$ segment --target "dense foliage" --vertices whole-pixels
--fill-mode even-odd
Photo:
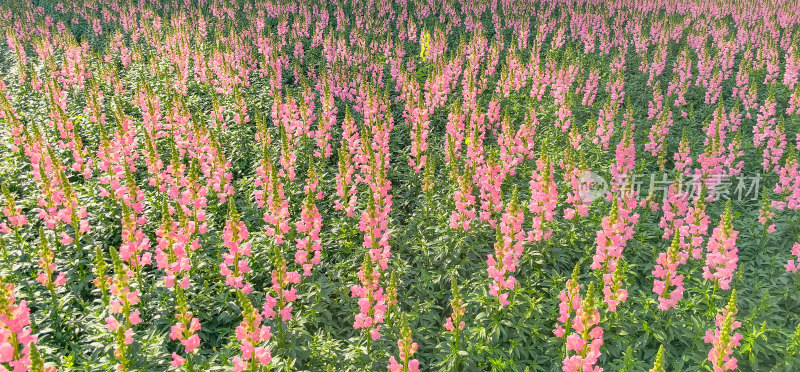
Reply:
[[[310,1],[306,0],[94,1],[11,0],[0,3],[0,23],[7,41],[0,48],[0,184],[0,371],[98,370],[294,370],[703,371],[800,369],[800,226],[800,134],[800,6],[796,1],[548,0]]]

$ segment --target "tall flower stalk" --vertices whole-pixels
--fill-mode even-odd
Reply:
[[[420,372],[419,360],[415,359],[412,359],[418,348],[418,344],[412,340],[412,333],[404,313],[401,319],[401,329],[400,331],[401,337],[397,342],[399,353],[399,362],[393,355],[389,360],[388,370],[392,372]]]
[[[720,313],[716,315],[715,321],[716,329],[706,331],[704,342],[713,345],[708,354],[708,361],[711,362],[714,372],[721,372],[737,369],[737,359],[732,356],[734,348],[740,345],[742,335],[738,333],[733,332],[741,326],[741,322],[734,320],[737,313],[736,302],[736,291],[733,290],[727,305]]]

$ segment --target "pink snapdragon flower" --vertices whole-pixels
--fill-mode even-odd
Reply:
[[[531,193],[531,198],[528,205],[528,209],[533,215],[533,222],[532,229],[528,236],[528,241],[537,242],[549,239],[553,231],[549,226],[554,220],[554,214],[558,199],[558,190],[556,189],[554,168],[548,157],[544,155],[536,162],[537,170],[532,172],[531,182],[529,182]]]
[[[36,346],[38,339],[31,331],[30,311],[26,301],[21,301],[17,305],[14,293],[14,285],[6,282],[0,277],[0,366],[9,366],[12,371],[28,371],[32,368],[31,348]],[[44,367],[45,372],[54,372],[56,368],[50,367]]]
[[[734,319],[737,313],[736,304],[736,292],[734,289],[727,306],[722,310],[721,314],[717,314],[715,320],[716,329],[712,330],[707,330],[703,341],[713,345],[708,354],[708,361],[712,363],[713,372],[723,372],[737,369],[737,359],[732,356],[733,349],[740,345],[742,335],[738,333],[732,333],[741,326],[741,322]]]
[[[233,370],[237,372],[241,372],[246,370],[255,365],[254,369],[258,369],[258,367],[268,365],[272,359],[271,353],[268,347],[264,344],[272,338],[271,328],[262,324],[263,318],[241,292],[238,292],[240,303],[243,307],[243,317],[242,321],[236,328],[235,333],[236,337],[240,344],[240,350],[241,354],[233,357]]]
[[[464,329],[466,323],[462,320],[464,317],[466,312],[466,308],[465,306],[459,290],[456,284],[455,275],[451,279],[451,288],[453,296],[450,303],[453,311],[451,315],[445,321],[444,327],[448,332],[453,332],[455,337],[459,337],[459,333]]]
[[[706,264],[703,268],[703,278],[713,281],[721,289],[725,290],[729,289],[733,274],[737,267],[738,257],[738,249],[736,246],[736,242],[738,235],[738,231],[734,230],[732,225],[731,206],[729,200],[724,213],[721,217],[720,224],[714,229],[707,245]]]
[[[559,315],[558,322],[555,326],[554,335],[560,338],[565,338],[572,323],[572,317],[575,310],[581,306],[580,289],[580,283],[578,282],[579,268],[577,264],[573,271],[571,278],[566,281],[566,289],[562,290],[561,291],[558,297],[560,301],[559,306]]]
[[[525,232],[522,227],[524,220],[524,211],[517,200],[517,192],[515,188],[512,198],[506,206],[506,211],[502,214],[501,222],[497,230],[494,255],[488,255],[487,261],[489,277],[492,281],[489,287],[490,295],[497,297],[501,306],[507,306],[509,302],[508,298],[510,293],[516,286],[516,279],[512,274],[517,271],[518,262],[522,255],[524,249],[523,244],[525,240]]]
[[[54,261],[55,256],[48,242],[44,228],[41,225],[39,230],[40,244],[40,249],[38,250],[39,258],[37,261],[40,269],[37,273],[36,281],[46,287],[51,293],[52,296],[56,293],[54,289],[67,283],[66,272],[61,272],[56,275],[57,265]]]
[[[676,308],[678,302],[683,296],[684,287],[682,274],[678,274],[677,270],[680,264],[686,264],[686,257],[680,256],[680,234],[674,234],[673,241],[666,253],[660,253],[657,259],[656,264],[652,273],[657,279],[654,279],[653,292],[657,294],[659,303],[658,308],[665,311],[671,308]]]
[[[474,183],[473,185],[471,174],[471,169],[467,168],[457,175],[458,189],[454,191],[453,200],[455,203],[455,208],[450,216],[449,225],[451,229],[460,229],[468,232],[471,228],[470,223],[476,217],[475,206],[476,199],[472,192]]]
[[[418,359],[412,359],[418,348],[417,343],[412,340],[411,330],[404,315],[402,319],[402,327],[400,331],[401,337],[397,342],[399,353],[399,362],[394,356],[390,357],[389,364],[386,368],[392,372],[420,372],[419,363]]]
[[[315,195],[316,185],[316,171],[314,171],[313,160],[310,160],[309,179],[305,189],[306,197],[301,209],[300,216],[300,220],[296,222],[295,228],[299,236],[295,241],[297,250],[295,256],[295,262],[303,266],[303,276],[310,276],[313,266],[321,263],[321,239],[319,235],[322,227],[322,217],[318,209],[314,200],[319,195]]]
[[[225,284],[246,294],[252,292],[252,286],[246,279],[245,275],[250,272],[249,262],[249,258],[251,254],[251,243],[247,241],[249,238],[248,230],[244,222],[239,219],[239,216],[231,198],[229,205],[228,219],[223,230],[223,242],[229,252],[222,254],[223,261],[220,265],[220,272],[225,278]]]
[[[621,287],[622,283],[621,271],[618,271],[618,266],[623,256],[623,252],[628,242],[633,236],[633,228],[638,220],[638,214],[632,214],[615,198],[612,203],[610,215],[603,218],[601,230],[597,231],[596,244],[596,250],[591,268],[601,272],[604,284],[603,291],[609,311],[615,311],[618,304],[627,299],[627,290]]]
[[[794,273],[796,273],[800,267],[800,243],[795,242],[792,248],[791,252],[794,257],[792,259],[788,260],[785,266],[787,271]]]
[[[601,372],[602,368],[595,366],[601,354],[600,350],[603,344],[603,328],[599,326],[600,320],[600,315],[594,297],[594,282],[590,282],[585,297],[577,306],[575,316],[571,321],[571,330],[566,337],[566,354],[562,364],[562,370],[565,372]]]
[[[354,329],[363,329],[367,330],[371,339],[376,340],[381,337],[379,332],[387,310],[387,306],[384,291],[379,285],[380,271],[374,270],[372,261],[368,253],[366,254],[361,269],[358,274],[360,284],[351,286],[351,296],[358,298],[359,313],[355,315],[355,319],[353,325]]]
[[[689,207],[686,212],[685,223],[686,229],[680,229],[679,232],[685,240],[682,247],[686,255],[696,259],[702,259],[702,245],[705,241],[704,237],[707,235],[710,218],[705,212],[706,206],[706,187],[704,183],[700,185],[700,190],[699,194],[695,199],[694,205]]]
[[[301,280],[301,275],[296,271],[288,271],[287,266],[282,254],[279,249],[275,249],[275,262],[273,262],[275,269],[271,272],[272,280],[272,285],[270,288],[275,297],[267,293],[262,313],[265,318],[272,318],[279,315],[282,323],[292,319],[291,311],[293,308],[290,304],[295,301],[297,297],[297,288],[288,288],[292,284],[299,284]]]

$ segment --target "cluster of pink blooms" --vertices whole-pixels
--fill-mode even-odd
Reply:
[[[771,223],[776,215],[772,208],[772,204],[769,197],[768,189],[764,186],[761,191],[762,195],[762,206],[759,210],[758,223],[762,225],[764,229],[763,232],[764,235],[773,233],[777,231],[774,223]]]
[[[267,235],[274,238],[275,244],[283,244],[285,234],[289,233],[291,228],[290,223],[289,202],[285,195],[283,182],[280,179],[271,160],[268,158],[263,161],[268,162],[269,175],[267,179],[265,192],[266,198],[266,209],[263,215],[263,219],[267,224],[265,228]]]
[[[30,311],[25,300],[17,304],[14,292],[14,285],[0,280],[0,370],[7,371],[31,371],[36,361],[32,360],[32,349],[36,347],[37,337],[31,332]],[[56,368],[48,367],[43,371],[54,372]],[[6,369],[6,365],[12,369]]]
[[[617,269],[628,241],[633,237],[633,228],[638,220],[638,215],[627,209],[615,198],[612,204],[610,215],[603,218],[601,225],[602,229],[596,232],[596,251],[591,268],[601,272],[604,284],[603,291],[609,311],[615,311],[618,304],[626,300],[628,295],[626,289],[622,288],[622,281],[621,272]]]
[[[198,318],[194,317],[192,313],[184,309],[184,312],[176,314],[177,323],[171,327],[169,337],[173,340],[178,340],[184,347],[186,354],[193,353],[200,345],[201,340],[196,332],[200,330],[201,326]],[[185,359],[173,351],[172,356],[173,360],[171,364],[176,367],[183,365],[185,361]]]
[[[666,197],[662,202],[661,208],[663,215],[659,222],[659,227],[665,230],[662,239],[669,239],[678,232],[681,228],[685,227],[685,217],[689,207],[689,194],[684,190],[683,177],[680,173],[678,177],[667,189],[667,193]]]
[[[467,106],[472,115],[469,121],[469,127],[465,126],[463,122],[469,115],[463,115],[457,108],[455,114],[448,118],[452,122],[448,122],[447,155],[446,160],[451,167],[451,177],[456,185],[453,195],[453,200],[455,207],[451,214],[449,222],[450,228],[466,231],[471,230],[471,223],[477,215],[475,207],[476,199],[473,192],[476,182],[477,171],[485,161],[483,141],[487,127],[484,123],[486,116],[474,111],[477,106],[474,95],[478,92],[469,89],[476,87],[464,85],[466,99],[470,100]],[[461,146],[466,142],[466,155],[465,157]]]
[[[223,242],[229,252],[223,254],[223,261],[220,265],[220,272],[226,279],[226,285],[234,289],[239,303],[242,309],[243,320],[236,329],[236,337],[240,344],[241,355],[233,357],[234,371],[244,371],[252,366],[265,365],[269,364],[271,360],[270,350],[261,344],[271,338],[270,327],[262,325],[263,318],[276,315],[273,309],[275,305],[272,297],[267,294],[267,301],[264,305],[263,317],[246,296],[253,290],[251,284],[246,280],[246,276],[251,270],[248,264],[251,253],[251,244],[248,240],[249,232],[244,222],[240,220],[232,198],[228,203],[228,216],[223,233]],[[188,322],[188,327],[181,328],[184,334],[192,333],[194,328],[199,329],[199,322]],[[173,354],[173,365],[180,365],[184,363],[183,358]],[[287,314],[291,311],[291,307],[281,308],[281,315]],[[295,271],[293,281],[299,282],[299,275]],[[273,284],[278,279],[282,279],[273,272]],[[282,289],[279,285],[277,293],[282,293]],[[281,267],[285,270],[285,262]],[[294,291],[290,294],[296,297]]]
[[[626,199],[630,198],[633,191],[631,186],[632,178],[631,176],[636,164],[636,154],[633,136],[633,120],[630,108],[626,113],[623,125],[626,125],[623,137],[620,142],[615,151],[615,161],[611,166],[610,172],[612,176],[611,187],[609,198],[614,194],[622,193],[622,197]]]
[[[67,280],[65,272],[61,272],[54,278],[58,267],[54,260],[54,253],[48,244],[44,229],[40,226],[40,239],[39,260],[36,261],[40,268],[40,269],[37,273],[36,281],[52,291],[55,288],[66,284]]]
[[[281,322],[285,322],[292,319],[291,312],[293,308],[290,304],[297,299],[297,288],[288,288],[292,284],[299,284],[301,280],[301,275],[296,271],[287,271],[287,266],[280,251],[276,248],[276,256],[273,263],[275,268],[271,274],[272,285],[270,288],[276,297],[269,294],[266,295],[262,313],[264,317],[269,319],[274,317],[279,314]]]
[[[465,138],[465,124],[466,116],[462,111],[461,105],[453,105],[449,111],[446,125],[445,142],[444,146],[445,150],[444,156],[447,163],[454,162],[461,157],[461,151]]]
[[[311,269],[321,262],[321,239],[319,235],[322,225],[322,218],[314,200],[313,190],[307,190],[307,195],[300,212],[300,219],[296,224],[296,230],[300,237],[295,239],[296,247],[297,251],[295,257],[295,262],[302,265],[303,269],[303,276],[309,276],[312,274]]]
[[[692,164],[693,160],[691,156],[691,152],[690,143],[685,129],[682,134],[681,140],[679,143],[678,151],[673,154],[673,159],[675,163],[676,170],[682,173],[686,172]]]
[[[42,139],[38,139],[27,144],[25,152],[29,159],[32,168],[33,178],[40,185],[41,193],[37,198],[37,217],[45,223],[48,229],[55,229],[57,223],[72,223],[73,209],[79,207],[72,203],[76,200],[67,197],[66,192],[68,186],[61,183],[66,180],[60,176],[63,174],[63,166],[57,158],[49,144],[43,143]]]
[[[539,124],[536,109],[532,105],[526,114],[524,121],[520,124],[519,128],[515,131],[512,122],[508,116],[504,116],[503,123],[503,131],[498,138],[498,144],[500,147],[500,154],[501,166],[505,174],[516,175],[516,167],[522,163],[524,159],[533,159],[534,155],[534,151],[536,129]]]
[[[88,215],[87,208],[79,204],[77,194],[71,186],[64,172],[60,172],[61,183],[63,190],[63,199],[62,204],[63,208],[59,212],[59,216],[61,223],[72,225],[74,238],[62,230],[60,236],[60,243],[66,245],[74,242],[80,249],[81,236],[91,230],[88,221]]]
[[[452,277],[451,287],[452,287],[453,298],[451,300],[451,307],[453,311],[451,315],[446,320],[444,326],[445,329],[450,332],[454,332],[457,334],[462,330],[463,330],[466,324],[463,320],[466,312],[466,308],[456,283],[455,277]]]
[[[178,213],[187,216],[185,223],[187,232],[191,235],[198,234],[204,234],[208,232],[208,223],[205,211],[207,204],[207,198],[208,188],[201,181],[201,171],[200,166],[197,161],[192,161],[189,171],[187,176],[178,178],[183,187],[179,192],[177,187],[173,187],[167,195],[170,199],[175,201],[179,209]]]
[[[715,322],[716,328],[713,330],[707,330],[703,341],[713,345],[708,354],[708,361],[712,363],[713,372],[721,372],[735,370],[737,369],[737,359],[732,357],[733,349],[740,345],[742,334],[732,332],[741,327],[741,322],[734,319],[737,313],[736,302],[736,291],[733,290],[729,301],[727,305],[720,314],[716,315]]]
[[[741,114],[738,104],[730,111],[728,120],[730,125],[729,129],[731,133],[736,133],[727,145],[727,153],[722,155],[721,155],[723,164],[727,169],[727,174],[731,176],[741,175],[744,166],[744,162],[743,158],[744,154],[742,136],[742,132],[738,130],[742,123],[742,112]]]
[[[122,371],[127,371],[129,362],[127,354],[129,345],[133,343],[134,332],[133,327],[139,324],[142,320],[138,309],[131,308],[140,302],[140,289],[134,291],[130,287],[130,281],[137,277],[137,272],[121,260],[118,253],[112,248],[111,253],[115,269],[114,274],[111,278],[111,283],[108,289],[112,297],[109,304],[109,316],[105,318],[106,328],[115,335],[116,345],[114,351],[114,355],[120,363],[116,367]]]
[[[797,158],[790,153],[785,162],[785,165],[780,168],[777,173],[779,178],[773,190],[780,197],[776,200],[772,200],[772,207],[780,211],[788,209],[793,211],[800,210],[800,166]],[[797,149],[800,150],[800,138],[798,138],[798,144]]]
[[[152,264],[152,253],[148,252],[150,248],[150,240],[145,234],[141,226],[145,225],[146,223],[143,215],[137,217],[135,213],[131,213],[127,208],[123,206],[122,227],[122,243],[119,249],[119,255],[126,267],[138,276],[145,266]]]
[[[800,267],[800,243],[795,242],[792,248],[791,254],[796,257],[791,258],[793,259],[788,260],[785,266],[787,271],[794,273],[796,273]]]
[[[684,220],[685,228],[680,229],[679,232],[686,240],[681,248],[685,249],[686,254],[695,259],[702,259],[702,245],[705,241],[704,238],[707,234],[710,221],[710,217],[705,213],[706,205],[706,187],[703,183],[700,188],[700,193],[695,198],[694,205],[690,206],[686,212]]]
[[[797,84],[792,94],[789,99],[788,106],[786,110],[786,114],[789,115],[800,113],[800,84]]]
[[[567,352],[562,363],[562,371],[567,372],[601,372],[602,368],[595,366],[601,354],[601,348],[603,344],[603,328],[599,326],[600,316],[594,294],[594,282],[590,282],[584,299],[578,298],[579,287],[575,287],[575,297],[577,301],[573,298],[570,307],[575,309],[575,314],[569,325],[571,329],[566,335],[566,348]],[[557,329],[557,333],[564,333],[562,329]]]
[[[372,261],[368,254],[365,257],[358,275],[360,283],[350,287],[352,297],[358,297],[359,313],[355,315],[353,327],[356,329],[363,329],[367,330],[372,340],[376,340],[381,337],[380,331],[387,309],[386,299],[383,288],[380,287],[379,282],[381,274],[378,270],[374,270]]]
[[[653,292],[657,294],[659,303],[658,308],[665,311],[671,308],[676,308],[679,300],[683,298],[684,285],[683,280],[684,276],[678,273],[678,266],[686,263],[686,257],[680,254],[680,234],[674,234],[673,241],[667,252],[660,253],[656,261],[656,264],[652,273],[655,277],[653,288]]]
[[[189,273],[192,264],[188,253],[199,248],[199,239],[191,239],[192,234],[186,231],[184,227],[171,219],[172,210],[165,201],[162,209],[163,221],[161,228],[156,231],[157,240],[156,255],[156,262],[159,269],[164,270],[165,275],[162,279],[167,288],[172,288],[176,296],[176,311],[175,318],[179,321],[171,327],[170,339],[179,341],[184,347],[187,354],[191,353],[199,347],[200,339],[197,333],[201,328],[198,318],[194,317],[187,304],[184,293],[190,286]],[[173,353],[173,366],[182,366],[185,360],[176,353]],[[177,275],[183,275],[176,288]],[[191,228],[195,225],[190,224]]]
[[[581,304],[580,291],[581,286],[578,281],[579,267],[577,264],[573,271],[571,278],[566,281],[566,289],[562,289],[558,297],[560,301],[559,306],[559,316],[556,320],[560,323],[555,324],[554,336],[561,338],[566,337],[566,331],[571,327],[572,321],[572,315]]]
[[[114,193],[110,193],[104,188],[100,187],[100,197],[110,197],[122,207],[122,243],[118,252],[112,249],[111,253],[114,264],[114,275],[105,280],[99,280],[95,283],[100,285],[101,289],[107,288],[112,297],[109,304],[109,316],[105,318],[106,328],[115,335],[116,345],[114,351],[114,355],[118,362],[117,368],[122,371],[129,369],[128,348],[133,342],[134,331],[132,327],[142,322],[138,310],[131,308],[140,302],[140,289],[132,290],[129,282],[135,278],[141,283],[141,272],[144,266],[152,264],[152,254],[147,252],[150,248],[150,242],[142,228],[147,222],[142,212],[144,208],[144,193],[136,184],[131,173],[136,171],[134,161],[138,156],[137,145],[134,139],[135,127],[129,117],[121,113],[118,106],[116,114],[120,125],[114,141],[104,140],[98,152],[99,167],[106,174],[98,179],[101,184],[109,185]]]
[[[566,158],[560,162],[560,167],[564,169],[563,180],[569,185],[569,189],[566,193],[566,203],[572,206],[564,209],[564,218],[568,220],[574,219],[576,215],[583,217],[587,217],[591,203],[588,196],[588,191],[593,187],[595,180],[591,178],[591,173],[585,163],[576,164],[573,158],[574,151],[568,150]]]
[[[733,274],[737,267],[738,257],[738,249],[736,246],[736,242],[738,235],[738,231],[734,230],[732,224],[730,200],[727,205],[724,213],[721,217],[720,223],[713,231],[707,246],[706,263],[703,269],[703,278],[713,281],[721,289],[725,290],[729,289]]]
[[[249,238],[249,232],[244,222],[240,220],[238,214],[235,209],[235,204],[231,201],[229,201],[229,215],[223,231],[223,242],[228,251],[222,254],[223,261],[220,265],[220,272],[225,278],[225,284],[248,295],[252,290],[252,285],[246,280],[245,275],[250,272],[250,268],[248,264],[251,253],[251,243],[247,241]]]
[[[389,360],[388,370],[392,372],[419,372],[420,370],[419,366],[420,364],[418,359],[412,359],[418,348],[418,344],[412,340],[412,336],[410,328],[403,317],[403,324],[400,331],[401,337],[397,342],[399,353],[399,362],[393,355]]]
[[[497,159],[495,152],[490,152],[488,160],[479,166],[473,177],[479,189],[480,209],[479,216],[480,220],[489,224],[492,228],[496,227],[497,221],[494,215],[503,209],[503,203],[501,197],[501,189],[506,173],[503,166]]]
[[[98,187],[101,197],[108,197],[123,204],[137,213],[141,213],[144,208],[144,192],[134,181],[132,174],[136,172],[135,162],[139,157],[138,145],[135,140],[136,134],[136,127],[131,118],[117,111],[118,129],[113,138],[102,137],[97,156],[99,169],[106,174],[97,178],[99,183],[111,188],[110,192],[103,186]]]
[[[317,145],[317,148],[314,153],[314,157],[322,157],[329,158],[332,152],[332,148],[330,144],[331,138],[330,130],[336,123],[336,115],[338,111],[334,103],[334,99],[330,89],[330,85],[320,82],[320,84],[324,84],[322,89],[320,92],[321,110],[322,110],[318,127],[314,132]]]
[[[582,90],[583,96],[581,103],[584,106],[592,106],[596,98],[597,94],[597,89],[599,85],[600,75],[600,71],[595,68],[590,71],[587,79]]]
[[[134,326],[140,323],[139,310],[135,310],[130,307],[139,303],[140,288],[134,291],[130,287],[130,281],[136,278],[141,285],[141,272],[146,265],[152,264],[152,254],[147,252],[150,248],[150,241],[145,235],[142,228],[146,223],[144,215],[140,214],[143,209],[144,195],[133,180],[132,173],[135,169],[132,164],[125,161],[126,157],[120,156],[113,172],[109,170],[109,183],[114,191],[114,195],[101,191],[101,196],[111,197],[120,204],[122,211],[121,221],[122,225],[122,243],[117,254],[116,250],[111,251],[115,269],[108,288],[111,298],[109,312],[112,314],[105,319],[107,329],[116,335],[116,345],[114,354],[119,362],[118,369],[127,370],[129,361],[127,357],[128,345],[133,344]],[[121,321],[115,316],[122,315]],[[130,122],[130,118],[123,121]]]
[[[455,209],[450,216],[449,225],[451,229],[461,229],[467,232],[471,228],[470,223],[476,216],[474,205],[476,201],[475,197],[472,192],[473,187],[473,183],[469,175],[470,171],[465,169],[464,174],[458,174],[458,184],[459,188],[454,192],[453,197],[455,204]]]
[[[334,201],[334,208],[338,210],[345,210],[347,217],[353,217],[357,201],[356,192],[357,194],[357,187],[353,179],[354,168],[352,159],[348,149],[347,144],[343,142],[342,147],[338,152],[339,156],[339,171],[336,176],[336,190],[338,199]]]
[[[741,156],[741,139],[738,132],[729,142],[727,138],[729,133],[736,133],[741,122],[737,108],[730,111],[730,115],[726,114],[724,106],[720,103],[711,120],[704,123],[704,130],[706,135],[704,141],[704,151],[697,156],[697,167],[694,171],[695,178],[701,180],[708,188],[710,200],[714,200],[717,194],[716,189],[730,176],[737,174],[741,171],[742,162],[736,163],[737,158]]]
[[[338,198],[334,202],[334,208],[338,210],[344,210],[348,217],[353,217],[355,208],[357,203],[357,185],[353,178],[355,171],[354,157],[360,147],[359,135],[355,128],[355,124],[349,111],[346,111],[345,119],[342,124],[343,128],[341,147],[338,152],[339,160],[338,165],[339,171],[336,175],[336,191]]]
[[[364,234],[363,246],[368,249],[368,252],[373,262],[377,262],[381,271],[386,271],[388,268],[388,262],[391,252],[391,248],[389,244],[389,233],[388,224],[391,201],[391,197],[389,194],[382,196],[376,193],[375,197],[379,199],[376,201],[372,198],[368,199],[367,207],[362,213],[359,223],[359,228]],[[389,204],[383,204],[385,199]]]
[[[785,138],[785,134],[781,132],[776,124],[777,120],[775,116],[777,103],[773,95],[770,95],[762,106],[757,117],[756,123],[753,128],[753,144],[755,148],[763,149],[763,157],[762,168],[767,171],[780,159],[780,155],[774,160],[772,159],[771,152],[779,149],[785,148],[786,144]],[[783,146],[778,146],[778,142],[782,142]]]
[[[358,228],[364,234],[362,246],[366,248],[372,261],[377,263],[381,272],[385,272],[388,268],[388,262],[391,255],[389,219],[393,203],[393,197],[391,193],[391,182],[388,178],[390,156],[389,145],[389,135],[393,127],[390,115],[384,114],[388,104],[374,92],[369,91],[362,93],[364,102],[360,109],[364,117],[364,132],[361,136],[362,141],[356,159],[359,169],[356,180],[366,185],[369,191],[366,208],[361,213]]]
[[[558,193],[555,182],[554,171],[554,167],[547,156],[543,154],[543,157],[536,162],[537,170],[532,173],[532,177],[530,182],[531,198],[528,205],[528,209],[533,215],[532,229],[527,237],[529,241],[537,242],[549,239],[554,230],[546,225],[554,220],[554,213],[558,199]]]
[[[281,134],[281,153],[279,158],[279,162],[281,167],[277,174],[279,177],[294,181],[296,177],[295,169],[296,159],[296,153],[294,147],[294,140],[304,133],[302,121],[300,117],[300,113],[294,98],[290,95],[286,98],[286,102],[281,101],[281,94],[279,91],[275,96],[275,100],[272,110],[272,121],[279,127]]]
[[[488,255],[487,261],[489,277],[492,281],[489,287],[490,295],[497,297],[501,306],[507,306],[509,302],[509,294],[515,287],[517,282],[515,277],[511,274],[517,271],[518,261],[521,257],[524,249],[525,233],[522,226],[524,221],[524,212],[517,199],[517,193],[516,188],[511,200],[507,204],[497,231],[497,236],[494,255]]]
[[[7,218],[8,222],[4,222],[0,223],[0,233],[11,233],[13,228],[14,231],[30,223],[22,210],[22,208],[17,207],[15,200],[13,196],[4,184],[0,186],[6,200],[5,207],[2,208],[3,215]],[[11,227],[8,226],[10,223]]]
[[[420,99],[415,108],[412,102],[407,103],[407,112],[408,120],[411,124],[411,137],[412,141],[411,148],[411,156],[409,160],[409,164],[417,174],[425,166],[427,158],[426,152],[428,148],[427,139],[429,132],[430,121],[428,117],[431,110],[423,105]]]
[[[17,37],[15,32],[8,30],[6,33],[6,38],[8,47],[13,50],[16,55],[19,65],[19,66],[23,66],[27,65],[27,56],[24,45],[19,41]],[[27,74],[24,68],[20,68],[19,77],[19,81],[20,85],[24,85],[27,78]]]
[[[645,151],[647,151],[653,156],[658,158],[659,169],[664,170],[664,162],[666,153],[666,149],[663,145],[673,124],[672,112],[670,108],[663,108],[663,96],[661,93],[658,81],[654,87],[653,101],[650,102],[649,116],[649,120],[657,119],[655,123],[650,129],[648,136],[649,141],[645,146]]]
[[[171,214],[175,211],[164,202],[164,208],[162,208],[162,213],[164,220],[160,228],[155,232],[157,244],[155,251],[155,258],[158,269],[164,270],[165,275],[162,279],[166,287],[170,288],[174,287],[177,280],[179,285],[182,289],[187,289],[190,285],[188,273],[191,268],[190,252],[197,250],[200,246],[198,238],[192,239],[192,234],[170,218]],[[182,275],[182,279],[177,277]]]
[[[271,328],[262,324],[263,319],[259,312],[246,300],[242,301],[243,309],[243,320],[236,328],[235,335],[240,344],[241,355],[233,356],[233,371],[240,372],[250,369],[252,365],[259,366],[266,366],[271,362],[272,358],[270,350],[264,344],[272,338]]]

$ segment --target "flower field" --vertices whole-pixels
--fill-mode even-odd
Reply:
[[[393,0],[165,0],[6,0],[0,8],[0,189],[0,371],[652,371],[799,371],[800,365],[800,2],[785,0]]]

